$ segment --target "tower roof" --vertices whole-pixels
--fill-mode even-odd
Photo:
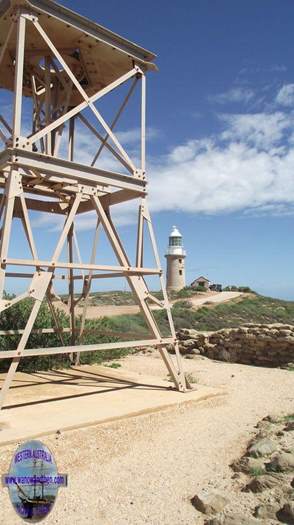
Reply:
[[[134,62],[145,70],[156,70],[157,68],[153,61],[157,55],[100,25],[51,0],[0,0],[0,23],[1,45],[8,35],[11,22],[11,16],[18,8],[25,9],[37,16],[40,24],[50,38],[54,38],[54,43],[66,62],[81,82],[89,96],[108,85],[133,67]],[[39,33],[31,26],[30,31],[27,31],[25,41],[25,79],[34,73],[44,55],[44,49],[50,56],[51,52]],[[1,66],[2,71],[0,87],[14,91],[14,73],[13,62],[16,38],[16,23],[6,48]],[[33,96],[30,83],[24,81],[24,96]],[[75,104],[81,98],[73,87],[71,103]],[[42,74],[42,68],[38,68],[38,75]]]

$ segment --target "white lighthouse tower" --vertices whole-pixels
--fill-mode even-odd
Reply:
[[[172,231],[169,237],[169,243],[165,257],[166,257],[167,261],[167,292],[180,290],[185,287],[185,261],[186,253],[183,247],[182,235],[179,231],[176,226],[173,226]]]

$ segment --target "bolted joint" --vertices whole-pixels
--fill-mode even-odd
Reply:
[[[20,136],[15,138],[15,147],[19,149],[23,149],[25,150],[32,151],[32,145],[29,140],[25,137]]]
[[[38,16],[34,14],[31,14],[26,12],[22,12],[21,15],[26,19],[32,22],[33,23],[39,22],[38,21]]]
[[[144,171],[140,169],[136,169],[134,172],[134,176],[140,179],[145,180],[145,171]]]

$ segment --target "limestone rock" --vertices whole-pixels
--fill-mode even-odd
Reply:
[[[280,509],[280,505],[278,503],[274,504],[266,504],[258,505],[255,509],[254,515],[256,518],[265,519],[276,519],[277,515],[277,513]]]
[[[213,492],[208,493],[204,491],[198,495],[195,495],[191,500],[192,505],[199,511],[205,514],[216,514],[222,511],[227,504],[228,504],[229,500],[223,496],[217,493]]]
[[[294,502],[294,492],[292,486],[291,488],[291,484],[287,484],[282,487],[282,489],[283,501],[279,503],[293,502]]]
[[[283,482],[283,478],[281,476],[273,475],[262,475],[252,479],[245,487],[243,490],[246,491],[250,491],[254,493],[259,493],[264,491],[270,489],[274,488],[279,485]]]
[[[288,525],[294,525],[294,502],[291,502],[287,503],[281,508],[277,514],[278,519],[282,522],[287,524]]]
[[[237,514],[233,514],[226,516],[216,517],[206,521],[204,525],[257,525],[262,523],[262,522],[254,518],[243,516],[245,515]]]
[[[266,472],[264,461],[262,458],[256,458],[248,456],[245,456],[241,458],[242,459],[235,461],[232,465],[231,463],[231,468],[236,472],[242,472],[248,474],[254,475],[259,474],[262,472]]]
[[[256,441],[249,447],[248,451],[249,455],[256,458],[266,456],[271,454],[277,450],[277,444],[273,441],[267,438],[263,438]]]
[[[294,454],[285,452],[283,452],[276,455],[272,459],[267,465],[267,470],[271,471],[280,472],[290,472],[294,471]]]
[[[177,335],[180,340],[192,339],[201,338],[205,339],[204,338],[204,335],[198,332],[197,330],[193,329],[182,329],[177,332]]]
[[[180,343],[181,352],[186,353],[183,348],[187,348],[183,343],[188,342],[188,347],[193,343],[193,347],[199,349],[201,354],[213,359],[217,359],[230,362],[236,362],[245,364],[263,366],[282,367],[289,368],[289,363],[293,361],[294,343],[294,326],[289,325],[277,324],[268,325],[262,324],[249,324],[242,327],[224,329],[209,333],[198,332],[197,330],[189,329],[182,329],[177,333]],[[270,423],[277,423],[270,418],[277,419],[277,416],[269,416]]]
[[[217,357],[223,361],[228,362],[233,361],[232,357],[230,352],[225,349],[221,349]]]
[[[142,353],[154,353],[154,348],[152,347],[146,347],[142,349]]]
[[[286,431],[294,431],[294,421],[289,421],[286,425],[284,429]]]
[[[269,414],[271,415],[269,415],[265,417],[264,417],[262,421],[267,421],[273,424],[276,424],[280,422],[280,417],[275,415]]]
[[[181,346],[185,348],[193,348],[195,345],[195,340],[193,339],[189,339],[182,341]]]

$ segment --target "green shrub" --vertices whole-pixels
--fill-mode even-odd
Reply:
[[[277,322],[294,324],[294,302],[255,295],[243,297],[239,302],[229,302],[209,307],[204,306],[195,311],[188,300],[182,300],[175,303],[172,308],[172,313],[176,329],[191,328],[208,331],[240,326],[249,322],[269,324]],[[86,320],[84,334],[79,344],[89,344],[153,338],[142,314],[135,314]],[[29,316],[33,303],[31,299],[26,299],[2,312],[0,320],[0,330],[23,329]],[[21,360],[19,369],[26,371],[44,370],[55,367],[60,368],[70,366],[68,354],[60,355],[29,357]],[[81,363],[100,363],[107,360],[112,361],[135,351],[130,348],[107,351],[87,352],[81,353]],[[49,334],[42,334],[34,333],[29,338],[26,348],[41,348],[62,346],[59,335],[55,333]],[[53,326],[50,312],[46,303],[42,303],[34,328],[49,328]],[[171,336],[166,310],[154,310],[153,314],[163,337]],[[7,336],[0,336],[0,351],[11,350],[16,348],[21,335],[11,335]],[[57,311],[59,321],[62,327],[69,327],[69,319],[63,312]],[[7,370],[10,360],[0,360],[0,371]],[[70,335],[66,332],[63,336],[64,345],[70,345]],[[77,328],[81,321],[77,318]],[[189,287],[187,293],[190,293]]]
[[[208,290],[202,285],[198,285],[195,289],[196,292],[205,292]]]
[[[283,420],[286,422],[290,422],[294,421],[294,414],[290,414],[285,416],[284,415]]]
[[[174,303],[174,309],[184,308],[189,309],[193,307],[193,305],[191,301],[186,300],[182,300]]]
[[[265,470],[260,467],[252,467],[249,472],[252,477],[255,477],[263,475],[265,472],[263,471]]]
[[[173,294],[173,298],[177,299],[178,298],[187,298],[192,296],[195,292],[195,291],[193,288],[189,287],[184,287],[184,288]]]
[[[101,318],[93,320],[86,320],[85,327],[85,333],[78,344],[89,344],[115,342],[121,340],[147,338],[149,333],[142,316],[137,316],[119,316],[119,318]],[[24,329],[33,305],[33,300],[25,299],[2,312],[0,319],[0,330],[20,330]],[[69,353],[65,354],[28,357],[20,360],[19,371],[33,372],[37,370],[46,370],[52,368],[65,368],[70,366]],[[32,333],[29,338],[25,348],[43,348],[70,345],[70,333],[62,333],[63,343],[58,333],[48,333],[44,334]],[[105,360],[118,358],[134,351],[127,348],[109,351],[82,352],[80,358],[81,364],[100,363]],[[53,327],[51,313],[45,301],[41,306],[34,325],[34,331],[39,328],[49,328]],[[0,351],[15,350],[22,335],[0,335]],[[60,325],[64,328],[69,326],[69,318],[63,311],[56,310]],[[10,359],[0,359],[0,371],[7,371],[11,361]],[[77,329],[79,325],[79,319],[77,319]],[[7,301],[12,297],[6,296]]]
[[[226,328],[237,327],[247,323],[262,323],[269,324],[282,322],[285,323],[294,324],[294,302],[286,301],[256,295],[249,297],[243,297],[237,302],[229,302],[215,305],[208,308],[205,306],[196,310],[181,307],[173,306],[172,311],[176,329],[185,328],[191,328],[208,331]]]
[[[121,364],[117,362],[114,362],[110,364],[109,364],[104,365],[110,368],[117,369],[121,367]]]
[[[256,293],[248,286],[243,286],[229,285],[225,287],[224,286],[223,291],[237,291],[245,293]]]
[[[9,308],[3,311],[0,317],[0,330],[23,330],[29,317],[33,304],[33,300],[29,298],[23,300]],[[21,359],[19,369],[24,370],[31,371],[39,369],[45,369],[53,367],[57,362],[63,366],[68,362],[68,358],[63,356],[50,356],[39,356]],[[44,334],[32,333],[29,337],[26,348],[40,348],[62,346],[60,336],[56,333],[50,333]],[[34,330],[41,328],[52,328],[52,318],[48,307],[46,303],[42,303],[34,325]],[[4,335],[0,336],[0,351],[15,350],[22,335],[18,335]],[[57,312],[59,322],[62,327],[68,326],[68,317],[62,312]],[[0,360],[0,370],[5,371],[9,368],[10,360]],[[69,345],[69,334],[63,334],[63,340],[65,345]],[[6,300],[13,297],[5,295]]]

